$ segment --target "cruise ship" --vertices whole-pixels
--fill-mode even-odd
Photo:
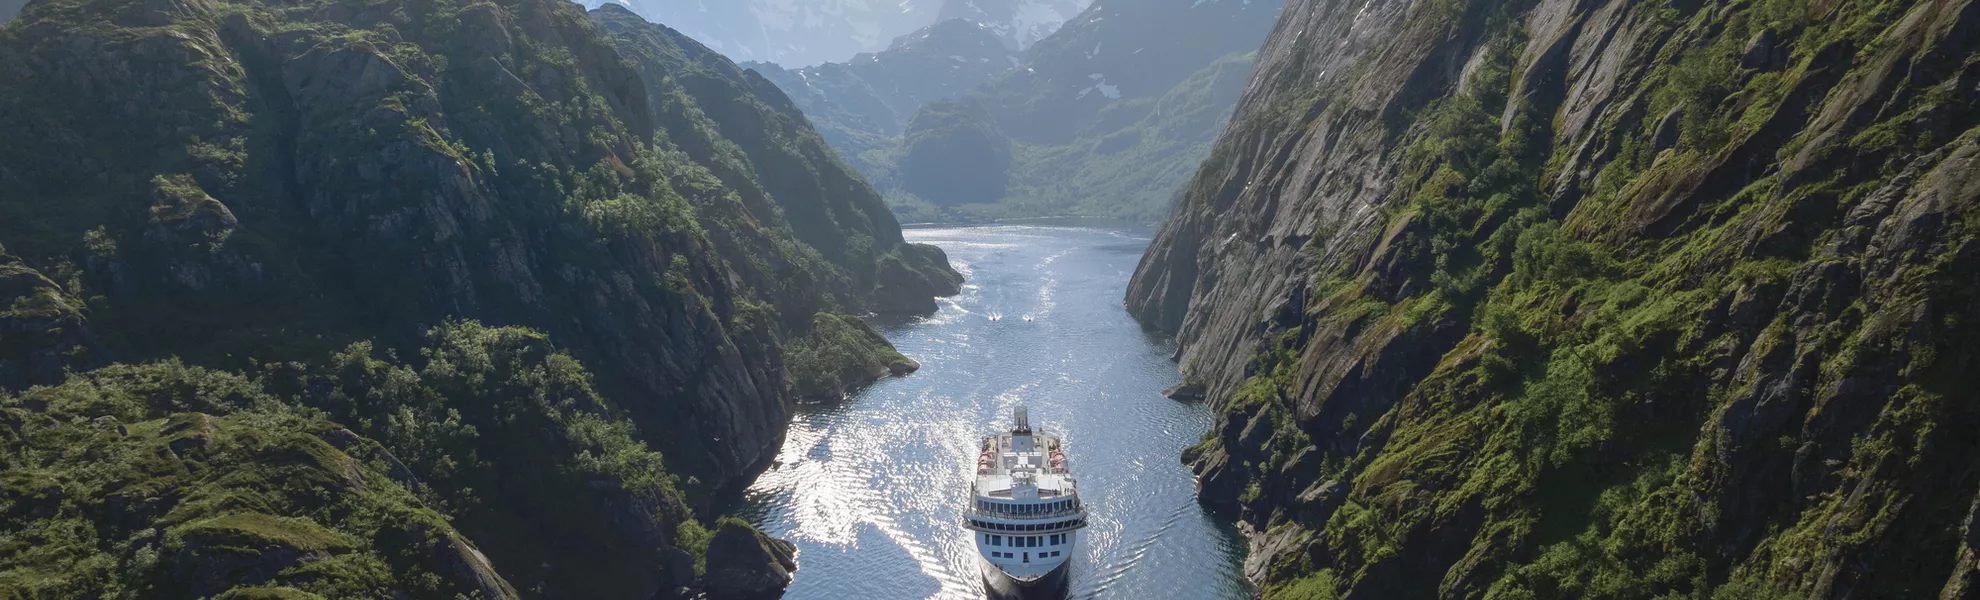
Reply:
[[[981,561],[985,585],[995,598],[1062,597],[1068,590],[1070,562],[1074,554],[1078,531],[1086,526],[1085,512],[1060,439],[1031,429],[1026,409],[1021,406],[1013,410],[1013,427],[1007,432],[982,439],[971,496],[972,504],[965,512],[965,527],[972,532]]]

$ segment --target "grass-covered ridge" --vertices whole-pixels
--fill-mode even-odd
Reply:
[[[326,597],[390,597],[394,591],[425,597],[579,594],[588,597],[631,597],[691,584],[710,534],[695,518],[660,455],[638,439],[624,413],[596,393],[584,368],[533,331],[459,323],[434,329],[416,359],[404,362],[363,342],[318,362],[268,365],[249,375],[209,370],[175,361],[99,369],[0,400],[7,416],[4,479],[10,483],[0,497],[9,521],[0,575],[28,598],[85,595],[208,596],[234,588],[288,587]],[[691,560],[669,562],[676,551]]]
[[[1300,277],[1245,334],[1202,329],[1214,290],[1198,289],[1181,329],[1199,345],[1235,340],[1253,350],[1238,370],[1185,350],[1186,366],[1212,384],[1223,418],[1193,455],[1207,503],[1232,509],[1256,534],[1251,572],[1270,597],[1623,598],[1970,597],[1976,572],[1969,523],[1980,480],[1970,468],[1975,395],[1958,377],[1980,361],[1971,319],[1980,306],[1974,282],[1980,106],[1955,91],[1971,87],[1979,49],[1964,32],[1973,17],[1937,2],[1755,2],[1575,7],[1553,2],[1421,3],[1371,27],[1387,40],[1348,60],[1286,37],[1267,46],[1282,53],[1199,179],[1164,239],[1215,244],[1260,239],[1252,249],[1186,263],[1229,290],[1246,284],[1243,264],[1294,265]],[[1311,3],[1296,3],[1283,27],[1328,32],[1343,23]],[[1375,184],[1349,186],[1333,172]]]

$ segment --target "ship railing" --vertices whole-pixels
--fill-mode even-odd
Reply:
[[[1083,504],[1075,501],[1070,508],[1048,512],[1009,511],[992,509],[985,509],[980,506],[972,506],[966,513],[972,515],[988,517],[1032,520],[1077,515],[1083,513]]]
[[[1030,533],[1065,531],[1083,528],[1088,524],[1086,518],[1082,515],[1064,515],[1071,517],[1049,522],[1005,523],[978,520],[967,516],[962,521],[963,525],[972,528],[989,532]]]
[[[1082,510],[1076,509],[1046,513],[1016,513],[993,511],[972,510],[967,513],[972,516],[998,518],[1028,520],[1049,519],[1059,517],[1074,516],[1082,514]]]

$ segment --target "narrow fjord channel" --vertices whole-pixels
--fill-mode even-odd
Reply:
[[[1003,226],[909,230],[909,240],[941,246],[969,279],[964,291],[930,318],[884,325],[882,331],[923,369],[910,377],[885,380],[838,405],[801,407],[776,464],[756,481],[746,495],[745,514],[762,529],[799,545],[800,570],[786,597],[792,600],[982,598],[981,581],[969,533],[959,526],[979,439],[1008,424],[1009,408],[1027,404],[1033,423],[1064,437],[1092,524],[1081,535],[1072,573],[1071,598],[1249,598],[1251,590],[1242,575],[1243,541],[1230,526],[1216,521],[1194,502],[1192,476],[1178,461],[1179,452],[1199,439],[1213,419],[1206,407],[1164,399],[1159,391],[1178,382],[1168,342],[1143,332],[1121,306],[1123,291],[1147,242],[1146,232],[1099,228]]]

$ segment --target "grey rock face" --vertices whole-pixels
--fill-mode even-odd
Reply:
[[[1980,109],[1943,91],[1973,88],[1978,11],[1972,2],[1909,2],[1856,34],[1814,39],[1867,7],[1831,5],[1778,32],[1732,3],[1541,2],[1528,5],[1472,2],[1453,13],[1424,12],[1418,2],[1292,2],[1262,51],[1236,116],[1145,257],[1125,300],[1143,322],[1179,336],[1178,362],[1223,412],[1212,444],[1191,454],[1206,505],[1237,508],[1255,535],[1249,574],[1264,583],[1288,583],[1329,568],[1343,597],[1483,597],[1557,575],[1530,558],[1554,550],[1590,569],[1615,568],[1615,557],[1505,527],[1515,519],[1570,515],[1541,496],[1568,486],[1621,490],[1598,474],[1647,456],[1676,456],[1681,466],[1627,510],[1672,515],[1661,532],[1686,541],[1644,552],[1735,575],[1727,588],[1812,597],[1971,595],[1972,544],[1957,527],[1974,505],[1969,440],[1910,438],[1912,429],[1980,426],[1973,412],[1925,407],[1973,401],[1972,390],[1945,387],[1933,370],[1980,365],[1966,316],[1979,308],[1974,273]],[[1519,471],[1514,485],[1492,487],[1494,452],[1531,453],[1493,420],[1554,393],[1532,369],[1563,369],[1577,341],[1512,333],[1499,318],[1560,318],[1581,335],[1622,330],[1601,322],[1595,296],[1543,291],[1508,254],[1550,232],[1616,261],[1591,279],[1629,282],[1670,304],[1675,321],[1657,337],[1597,361],[1596,383],[1562,395],[1600,405],[1618,420],[1611,437],[1568,452],[1561,470]],[[1521,214],[1463,219],[1451,244],[1443,199],[1485,200],[1483,177],[1442,188],[1427,184],[1437,172],[1476,174],[1460,152],[1425,161],[1421,142],[1445,140],[1432,116],[1468,101],[1482,140],[1528,139],[1519,185],[1530,185]],[[1370,510],[1395,555],[1361,556],[1376,534],[1344,527],[1338,511]],[[1359,319],[1372,306],[1402,306],[1453,297],[1455,309]],[[1466,252],[1482,254],[1478,287],[1443,279]],[[1601,543],[1630,543],[1636,533],[1595,518]],[[1268,433],[1258,432],[1261,405],[1294,413]],[[1667,431],[1675,449],[1652,448],[1639,432]],[[1889,453],[1860,450],[1899,437],[1917,442]],[[1501,99],[1458,80],[1475,76],[1504,91]],[[1766,277],[1730,278],[1728,272],[1773,264]],[[1912,137],[1886,145],[1872,140],[1894,129]],[[1482,15],[1510,6],[1517,13],[1503,22]],[[1554,298],[1523,306],[1509,298]],[[1474,68],[1498,60],[1503,73]]]

